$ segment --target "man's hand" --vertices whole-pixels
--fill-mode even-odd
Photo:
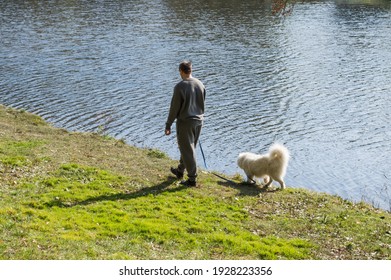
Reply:
[[[170,135],[171,133],[171,129],[165,129],[165,135]]]

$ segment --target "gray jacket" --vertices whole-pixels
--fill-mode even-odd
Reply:
[[[166,123],[166,129],[170,129],[176,118],[178,121],[193,120],[198,120],[203,121],[204,115],[205,101],[206,91],[204,86],[202,82],[195,78],[191,78],[189,79],[183,80],[177,84],[174,88],[171,104],[168,117]]]

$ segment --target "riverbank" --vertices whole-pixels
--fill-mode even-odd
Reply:
[[[389,259],[391,254],[391,214],[364,203],[353,203],[339,197],[290,187],[283,191],[271,189],[267,191],[240,184],[241,178],[229,178],[234,182],[229,182],[207,173],[201,173],[199,180],[200,186],[196,188],[187,188],[180,186],[167,170],[176,163],[159,150],[133,148],[122,141],[94,133],[74,133],[53,127],[37,116],[0,105],[0,235],[0,259],[276,259]]]

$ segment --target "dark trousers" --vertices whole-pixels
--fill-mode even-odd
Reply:
[[[198,142],[202,127],[202,121],[198,120],[188,120],[184,121],[182,120],[178,120],[176,125],[177,129],[177,138],[180,154],[180,158],[178,168],[179,171],[183,173],[187,169],[188,179],[195,182],[197,175],[196,147]]]

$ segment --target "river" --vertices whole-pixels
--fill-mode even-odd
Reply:
[[[292,155],[286,177],[287,185],[333,194],[355,201],[363,200],[386,210],[391,210],[391,121],[391,2],[386,0],[350,0],[306,1],[297,3],[290,15],[284,17],[272,16],[269,0],[195,0],[191,1],[175,0],[82,0],[78,1],[42,0],[1,0],[0,7],[0,103],[37,114],[56,126],[75,131],[98,131],[126,141],[131,145],[161,149],[173,158],[179,157],[174,136],[164,137],[164,128],[173,87],[179,81],[178,64],[183,59],[191,59],[194,67],[193,75],[203,81],[207,89],[207,102],[205,124],[201,139],[208,169],[231,175],[243,172],[235,165],[238,152],[247,151],[265,153],[272,142],[285,143]],[[199,166],[206,169],[198,150]]]

